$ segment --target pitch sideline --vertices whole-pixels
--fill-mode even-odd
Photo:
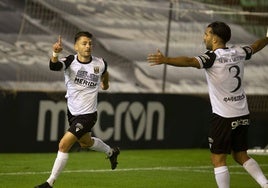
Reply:
[[[66,170],[61,173],[105,173],[110,172],[114,173],[119,172],[141,171],[174,171],[187,172],[206,173],[212,173],[213,171],[212,166],[183,166],[179,167],[159,167],[131,168],[123,168],[121,169],[119,168],[115,170],[107,169],[99,169],[71,170]],[[45,171],[41,172],[4,172],[0,173],[0,176],[7,176],[26,175],[33,175],[48,174],[52,173],[49,171]],[[232,172],[231,170],[230,174],[237,174],[244,175],[248,173],[246,172]],[[230,168],[242,168],[242,167],[238,165],[233,165],[235,166],[230,166]],[[259,166],[268,166],[268,164],[262,164]]]

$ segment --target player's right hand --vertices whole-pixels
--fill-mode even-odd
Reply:
[[[63,48],[62,47],[62,39],[60,35],[59,34],[58,40],[53,46],[53,51],[56,53],[60,53],[61,52]]]
[[[147,60],[150,64],[151,66],[156,65],[158,65],[164,63],[165,57],[159,49],[158,49],[156,53],[152,54],[150,54],[147,56]]]

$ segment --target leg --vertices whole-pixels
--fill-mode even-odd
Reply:
[[[92,146],[94,143],[94,141],[91,136],[91,133],[87,133],[89,134],[86,134],[79,139],[78,142],[82,149],[83,148],[88,148],[92,147]]]
[[[268,187],[268,181],[264,175],[262,171],[257,162],[253,159],[249,157],[246,151],[242,151],[238,152],[233,152],[232,155],[235,161],[244,167],[246,171],[250,174],[261,187]]]
[[[81,137],[82,138],[78,140],[79,143],[82,148],[89,148],[89,149],[105,153],[109,159],[111,164],[111,168],[114,170],[117,166],[118,162],[117,163],[117,158],[120,153],[120,151],[118,147],[112,148],[108,145],[104,143],[101,139],[95,137],[91,137],[91,136],[90,132],[89,134],[85,134],[85,135]]]
[[[95,137],[91,137],[91,133],[90,133],[83,135],[78,141],[81,147],[84,148],[89,148],[89,149],[105,153],[107,156],[111,156],[112,154],[112,149],[100,139]]]
[[[35,187],[38,188],[48,188],[52,187],[55,181],[58,177],[64,168],[67,162],[68,158],[68,152],[73,145],[77,140],[76,136],[69,132],[66,132],[59,144],[59,148],[58,152],[57,157],[55,160],[50,177],[48,179],[45,183]]]
[[[73,145],[77,140],[77,139],[72,133],[68,132],[66,132],[59,144],[59,149],[56,160],[55,160],[50,177],[48,178],[47,182],[52,186],[64,168],[67,162],[68,158],[68,153],[71,148]]]
[[[251,158],[248,156],[246,151],[234,152],[233,150],[232,155],[233,158],[238,164],[242,165]]]
[[[211,156],[211,160],[214,167],[214,171],[216,182],[218,186],[218,188],[229,188],[230,186],[230,175],[226,164],[227,154],[218,154],[212,153]]]
[[[230,186],[230,177],[229,170],[228,170],[226,162],[227,156],[231,151],[231,138],[232,130],[230,124],[230,120],[231,119],[222,117],[216,114],[212,114],[211,125],[209,131],[209,135],[208,139],[211,153],[211,160],[214,167],[214,173],[216,182],[219,188],[229,188]]]
[[[241,125],[237,127],[237,128],[233,130],[233,147],[232,155],[234,159],[238,164],[243,165],[244,169],[254,178],[256,182],[258,182],[261,187],[268,187],[268,181],[264,175],[257,162],[253,159],[248,156],[247,152],[248,146],[247,142],[248,138],[248,132],[249,124],[245,124],[247,125]],[[242,118],[248,121],[244,121],[246,122],[249,121],[249,117],[247,116],[246,116]]]

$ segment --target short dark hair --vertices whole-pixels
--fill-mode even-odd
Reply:
[[[78,32],[75,36],[74,41],[75,44],[79,38],[83,36],[87,37],[91,39],[92,39],[93,35],[90,33],[86,31],[82,31]]]
[[[224,43],[226,43],[230,40],[231,36],[231,30],[230,28],[226,23],[218,21],[216,21],[211,23],[206,27],[208,27],[212,28],[212,32],[223,40]]]

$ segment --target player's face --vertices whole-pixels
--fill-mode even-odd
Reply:
[[[79,56],[83,57],[84,58],[90,58],[91,54],[92,46],[92,40],[90,38],[84,36],[80,37],[76,42],[75,45],[75,49]]]
[[[207,27],[204,34],[204,42],[206,46],[207,51],[208,50],[212,50],[213,48],[212,49],[213,39],[212,28],[208,27]]]

